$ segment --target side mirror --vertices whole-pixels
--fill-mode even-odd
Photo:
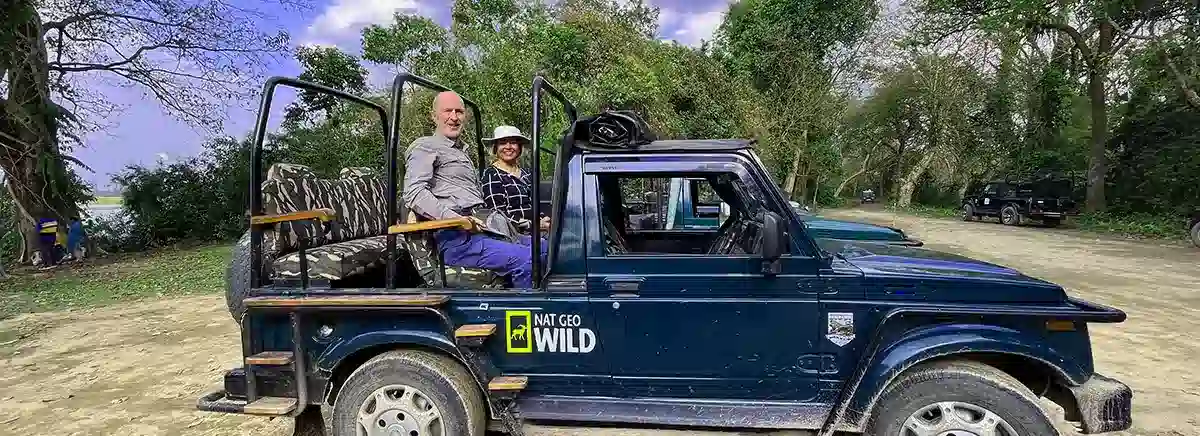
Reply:
[[[785,247],[788,242],[786,224],[780,215],[773,212],[766,212],[763,217],[763,225],[762,240],[760,252],[763,262],[763,274],[779,274],[778,260],[784,253]]]

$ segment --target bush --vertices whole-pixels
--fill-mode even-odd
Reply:
[[[124,251],[139,250],[186,241],[213,241],[234,239],[247,228],[246,218],[249,169],[248,145],[226,137],[206,143],[207,150],[198,157],[158,167],[129,166],[112,180],[122,188],[122,198],[126,215],[89,220],[89,235],[107,251]]]

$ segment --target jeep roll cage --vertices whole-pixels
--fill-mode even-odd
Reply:
[[[277,87],[283,85],[298,89],[327,94],[372,109],[379,115],[383,129],[384,143],[388,143],[388,117],[386,111],[382,106],[367,99],[344,91],[291,77],[273,76],[265,82],[257,116],[250,153],[251,162],[249,212],[250,218],[250,269],[249,280],[251,289],[259,288],[262,284],[263,267],[262,256],[263,228],[274,222],[263,219],[263,207],[262,190],[263,176],[262,153],[272,101]],[[307,289],[309,285],[306,237],[298,237],[301,289]],[[324,221],[322,216],[300,217],[304,220]],[[393,183],[387,188],[389,197],[394,198],[395,192]],[[393,154],[393,150],[388,150],[389,156]]]
[[[580,123],[575,105],[541,74],[533,78],[530,97],[533,111],[532,124],[532,179],[541,184],[542,154],[554,155],[554,171],[550,181],[551,186],[549,212],[551,222],[546,241],[542,242],[540,226],[532,226],[530,251],[532,263],[533,289],[541,289],[559,252],[558,246],[562,238],[561,215],[564,211],[569,177],[567,164],[574,155],[584,152],[599,152],[607,154],[672,153],[736,153],[761,166],[761,161],[750,151],[757,142],[753,139],[648,139],[630,147],[610,147],[593,143],[595,138],[578,138]],[[370,100],[344,91],[294,78],[278,76],[269,78],[264,86],[251,149],[250,206],[250,290],[259,289],[265,285],[263,266],[263,228],[274,223],[309,220],[336,226],[336,220],[318,210],[291,214],[286,217],[263,216],[263,147],[271,105],[276,90],[280,85],[325,94],[369,108],[378,114],[383,124],[386,164],[385,228],[404,222],[407,208],[396,201],[400,191],[397,159],[400,155],[401,106],[404,102],[404,86],[409,83],[437,92],[455,90],[423,77],[408,73],[396,75],[390,91],[390,116],[384,107]],[[568,122],[559,147],[553,150],[542,147],[543,92],[561,104]],[[485,167],[485,151],[483,145],[483,115],[478,103],[459,93],[465,105],[471,109],[475,124],[476,166],[480,177]],[[397,270],[397,235],[389,230],[386,236],[384,289],[395,289]],[[308,290],[309,284],[306,235],[298,235],[300,290]],[[800,222],[783,197],[776,191],[766,192],[768,203],[773,203],[795,222]],[[828,262],[834,256],[822,250],[809,238],[804,238],[801,248]],[[543,191],[534,186],[531,197],[533,205],[541,205]],[[756,171],[754,176],[766,185],[772,184],[769,175]],[[538,254],[543,243],[549,244],[545,261]],[[445,282],[444,261],[437,255],[437,262]],[[781,220],[783,216],[773,216],[773,221]]]

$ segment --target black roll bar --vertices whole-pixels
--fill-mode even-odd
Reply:
[[[534,76],[531,93],[533,114],[531,131],[534,150],[546,150],[541,147],[541,91],[545,90],[563,105],[569,120],[570,129],[577,119],[575,107],[564,95],[551,85],[545,77],[541,74]],[[551,219],[550,237],[547,261],[555,259],[557,252],[556,248],[561,237],[562,195],[553,195],[551,207],[552,216],[560,219]],[[532,225],[531,249],[533,288],[540,288],[543,281],[540,251],[540,225]],[[533,183],[540,183],[540,169],[541,153],[535,151],[532,172]],[[555,172],[564,172],[567,168],[558,168],[562,163],[562,157],[572,152],[560,146],[556,153]],[[535,206],[540,204],[540,189],[532,189],[532,202]],[[551,180],[554,185],[553,192],[564,192],[565,186],[557,186],[566,182],[559,180]]]
[[[388,183],[387,210],[386,214],[388,226],[398,223],[399,216],[396,203],[398,179],[396,159],[398,155],[404,84],[410,82],[430,90],[440,92],[451,91],[456,93],[471,110],[474,115],[477,150],[477,170],[481,178],[484,168],[485,151],[482,143],[483,133],[483,117],[479,106],[473,101],[454,90],[425,78],[409,73],[400,73],[394,80],[392,88],[391,105],[392,114],[391,125],[387,127],[389,134],[387,148],[387,175]],[[387,238],[386,257],[386,288],[391,289],[394,285],[396,237],[389,233]],[[445,265],[439,265],[444,274]]]
[[[268,120],[275,89],[280,85],[329,95],[374,109],[380,117],[383,127],[384,143],[389,144],[387,124],[389,119],[385,108],[367,99],[337,89],[291,77],[273,76],[265,82],[259,108],[250,155],[251,164],[249,212],[251,217],[262,214],[261,186],[262,182],[262,149],[265,138]],[[250,227],[251,236],[250,259],[251,263],[250,282],[251,289],[261,287],[262,273],[262,234],[253,223]],[[307,271],[301,271],[302,277],[307,278]],[[306,259],[305,255],[301,253],[301,260]]]

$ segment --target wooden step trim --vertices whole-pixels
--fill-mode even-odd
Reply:
[[[288,414],[297,408],[297,399],[293,398],[277,397],[262,397],[255,401],[244,406],[243,411],[245,414],[271,416],[280,416]]]
[[[492,335],[496,331],[497,327],[495,324],[467,324],[456,329],[455,334],[455,338],[482,337],[487,337]]]
[[[499,376],[489,381],[488,387],[489,391],[517,391],[522,390],[527,386],[528,378],[527,376]]]
[[[300,297],[254,297],[243,299],[244,304],[248,307],[310,307],[333,306],[437,306],[449,301],[450,297],[445,295],[327,295],[323,296],[312,295]]]
[[[292,363],[293,356],[293,352],[289,351],[266,351],[245,358],[245,363],[251,365],[278,365],[280,366]]]

